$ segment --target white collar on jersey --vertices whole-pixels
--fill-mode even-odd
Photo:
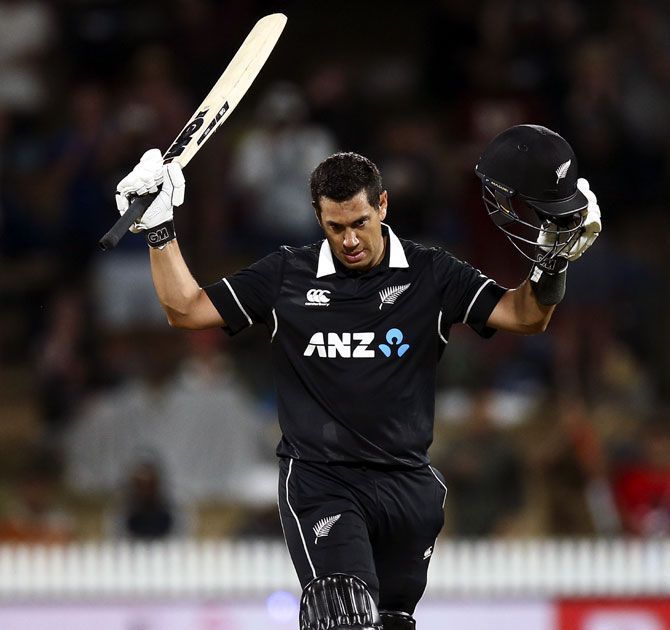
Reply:
[[[409,267],[402,244],[398,238],[387,224],[382,223],[388,230],[390,252],[389,259],[389,268],[407,268]],[[334,274],[336,271],[331,250],[328,243],[327,239],[324,239],[320,249],[318,265],[316,276],[318,278]]]

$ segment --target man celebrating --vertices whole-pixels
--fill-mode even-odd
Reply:
[[[537,236],[532,242],[532,273],[518,288],[508,290],[443,250],[400,239],[385,222],[389,200],[376,165],[356,153],[336,153],[322,162],[311,175],[312,203],[326,240],[306,247],[285,247],[215,284],[202,289],[192,277],[180,253],[172,220],[174,207],[183,203],[185,182],[178,164],[163,165],[159,150],[148,151],[134,170],[118,184],[117,205],[122,213],[128,208],[128,195],[155,192],[162,182],[160,193],[133,230],[146,232],[156,292],[172,326],[188,329],[223,327],[232,335],[256,323],[268,329],[278,396],[278,414],[283,436],[276,452],[280,458],[279,509],[286,541],[303,589],[300,611],[301,630],[359,629],[410,630],[416,626],[412,614],[425,588],[428,563],[442,523],[446,489],[442,475],[430,466],[427,451],[432,441],[436,365],[445,348],[452,324],[465,323],[485,338],[500,330],[529,334],[544,331],[564,291],[567,262],[578,258],[592,243],[600,229],[600,211],[585,179],[577,181],[576,158],[566,140],[541,126],[520,125],[500,134],[487,148],[477,167],[490,215],[512,240],[517,238],[512,226],[534,226],[523,218],[525,212],[535,213]]]

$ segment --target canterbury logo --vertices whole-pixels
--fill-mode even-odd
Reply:
[[[379,311],[384,304],[394,304],[398,297],[406,290],[410,287],[411,283],[407,283],[409,284],[401,285],[391,286],[379,292],[381,302],[379,306]]]
[[[306,294],[307,301],[305,303],[306,306],[329,306],[330,300],[329,295],[330,291],[322,289],[310,289]]]
[[[566,177],[568,171],[571,164],[571,159],[566,162],[560,165],[556,170],[557,178],[556,183],[558,183],[562,178]]]
[[[324,518],[318,521],[313,528],[314,533],[316,537],[315,540],[315,546],[318,542],[318,539],[329,535],[330,531],[333,526],[340,518],[341,514],[336,515]]]

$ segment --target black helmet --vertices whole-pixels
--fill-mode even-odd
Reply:
[[[539,125],[517,125],[502,132],[491,141],[478,161],[475,171],[482,183],[483,197],[487,211],[494,222],[525,257],[551,270],[558,255],[567,250],[580,235],[588,200],[577,186],[577,162],[575,154],[567,141],[553,131]],[[540,231],[550,235],[551,246],[539,248],[536,244]]]

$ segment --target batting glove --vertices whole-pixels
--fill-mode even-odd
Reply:
[[[132,196],[154,193],[158,191],[161,184],[160,192],[139,220],[130,227],[131,232],[138,233],[172,221],[173,217],[173,208],[183,204],[185,191],[185,180],[179,164],[174,162],[164,166],[161,152],[157,149],[151,149],[144,154],[131,173],[122,179],[117,186],[116,201],[117,208],[122,215],[128,210]]]
[[[588,207],[582,211],[583,221],[579,238],[569,247],[564,247],[558,255],[570,261],[577,260],[594,242],[602,229],[601,213],[595,195],[590,189],[588,181],[584,178],[579,178],[577,182],[578,189],[584,194],[588,201]],[[549,221],[540,233],[537,242],[540,248],[550,252],[556,243],[557,235],[557,226]]]

